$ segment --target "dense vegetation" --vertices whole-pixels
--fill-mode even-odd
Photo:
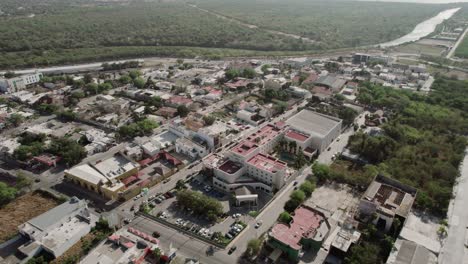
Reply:
[[[259,0],[255,1],[247,0],[224,1],[214,0],[198,0],[197,3],[199,7],[225,15],[263,28],[295,34],[318,41],[321,48],[335,48],[376,44],[397,38],[410,32],[416,24],[436,14],[447,6],[440,5],[424,5],[408,3],[387,3],[348,1],[329,1],[321,0],[317,1],[297,0],[282,1],[278,0]],[[306,41],[294,47],[296,49],[303,49]]]
[[[178,205],[184,208],[192,211],[196,214],[205,216],[208,220],[214,221],[220,216],[221,216],[223,212],[223,208],[220,202],[199,192],[188,190],[182,190],[177,193],[176,199],[177,198]]]
[[[4,33],[0,37],[0,48],[3,63],[8,63],[7,58],[12,57],[14,64],[34,65],[36,63],[48,63],[41,57],[52,58],[61,57],[62,53],[71,49],[75,51],[77,56],[83,56],[82,52],[89,53],[85,49],[105,47],[116,47],[177,46],[215,47],[260,50],[285,50],[298,40],[291,38],[267,33],[259,29],[252,29],[208,15],[203,12],[180,3],[149,3],[133,2],[126,5],[90,6],[71,6],[58,12],[37,15],[29,18],[19,17],[12,17],[0,18],[0,30]],[[23,64],[17,56],[25,56]]]
[[[38,134],[38,135],[25,132],[20,137],[18,141],[21,145],[14,150],[13,156],[20,161],[26,161],[35,156],[45,153],[49,153],[61,157],[61,162],[65,163],[66,165],[71,166],[81,162],[82,159],[86,157],[86,152],[83,146],[76,142],[65,137],[61,138],[51,138],[49,144],[46,144],[47,136],[44,134]]]
[[[360,88],[360,93],[358,100],[368,105],[387,109],[391,114],[390,121],[382,126],[384,133],[373,136],[359,132],[350,138],[349,147],[352,151],[360,154],[377,167],[378,171],[419,189],[417,204],[420,208],[428,209],[434,213],[442,214],[446,212],[456,178],[459,174],[458,167],[463,158],[466,145],[466,134],[468,130],[468,114],[466,110],[467,104],[468,82],[439,78],[432,87],[435,90],[426,97],[414,93],[378,86],[367,84]]]
[[[134,57],[154,56],[209,57],[288,54],[370,44],[392,39],[410,31],[417,23],[447,7],[440,5],[426,5],[391,3],[367,3],[324,1],[305,2],[301,0],[282,2],[277,0],[252,2],[244,0],[224,1],[201,0],[199,6],[257,24],[259,28],[249,27],[238,22],[220,18],[178,1],[164,2],[133,1],[123,4],[119,2],[97,2],[90,0],[65,1],[51,0],[24,0],[18,1],[6,0],[0,2],[0,68],[7,68],[57,64]],[[280,30],[312,38],[315,42],[301,40],[291,36],[272,32],[268,29]]]

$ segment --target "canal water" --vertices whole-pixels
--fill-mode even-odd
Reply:
[[[452,8],[454,9],[449,9],[441,12],[437,15],[429,19],[422,22],[415,27],[412,32],[397,39],[384,43],[377,45],[384,48],[399,45],[404,43],[416,41],[429,35],[435,30],[436,26],[443,22],[444,20],[448,19],[454,15],[461,8]]]

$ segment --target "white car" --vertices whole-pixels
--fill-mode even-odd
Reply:
[[[201,235],[203,235],[203,233],[204,233],[206,229],[205,228],[201,228],[203,229],[200,229],[198,233]]]
[[[262,221],[261,220],[259,221],[255,224],[255,228],[257,229],[262,225]]]

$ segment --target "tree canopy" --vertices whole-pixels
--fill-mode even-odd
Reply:
[[[414,93],[368,84],[361,87],[358,100],[374,107],[384,107],[390,114],[390,121],[382,126],[384,133],[372,136],[367,134],[358,132],[350,138],[348,147],[354,152],[359,154],[374,164],[378,165],[379,172],[392,177],[406,184],[418,188],[417,205],[438,214],[445,214],[451,195],[451,191],[456,179],[459,174],[458,167],[462,160],[467,142],[464,136],[468,130],[468,118],[465,105],[457,103],[466,100],[468,92],[468,82],[453,80],[441,77],[434,82],[433,87],[434,91],[425,96]]]

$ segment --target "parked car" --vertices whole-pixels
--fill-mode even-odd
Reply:
[[[261,220],[259,221],[255,224],[255,228],[257,229],[261,226],[263,222]]]
[[[226,238],[231,239],[234,237],[229,233],[226,233],[225,236]]]
[[[126,218],[123,220],[124,224],[128,224],[131,223],[132,220],[127,218]]]
[[[230,248],[228,252],[229,255],[231,255],[237,248],[238,247],[234,246]]]

